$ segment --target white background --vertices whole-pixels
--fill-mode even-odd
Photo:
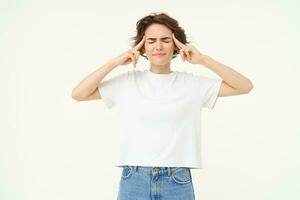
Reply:
[[[192,171],[194,187],[197,199],[208,200],[279,200],[283,199],[294,200],[299,199],[300,179],[299,143],[300,83],[299,52],[300,48],[299,3],[295,0],[267,1],[197,1],[140,1],[73,1],[69,0],[35,1],[0,1],[0,179],[0,200],[47,200],[116,199],[121,169],[114,166],[116,155],[116,109],[107,109],[101,100],[78,102],[71,98],[71,91],[83,78],[103,65],[108,59],[117,56],[130,48],[130,37],[135,36],[135,24],[138,19],[153,12],[165,12],[177,20],[186,32],[188,38],[199,51],[231,67],[251,80],[255,88],[248,94],[219,98],[213,110],[203,109],[202,149],[203,159],[203,169]],[[171,64],[171,70],[187,71],[219,78],[216,74],[203,66],[183,63],[179,56]],[[115,68],[105,79],[124,71],[132,70],[132,65]],[[140,57],[137,67],[141,69],[149,69],[149,62]]]

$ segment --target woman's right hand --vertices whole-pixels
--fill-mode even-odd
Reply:
[[[133,62],[133,66],[136,67],[137,61],[140,55],[139,49],[143,47],[145,39],[145,36],[143,36],[142,40],[134,47],[133,48],[126,51],[120,55],[113,59],[116,64],[119,65],[126,65],[132,62]]]

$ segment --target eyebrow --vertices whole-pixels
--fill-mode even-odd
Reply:
[[[162,37],[161,39],[165,40],[166,39],[172,39],[169,37]],[[156,38],[149,38],[146,40],[156,40]]]

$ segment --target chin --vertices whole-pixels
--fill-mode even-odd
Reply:
[[[159,61],[153,61],[152,59],[151,63],[155,65],[159,65],[157,66],[161,65],[165,65],[170,62],[168,61],[163,61],[157,62]]]
[[[164,65],[170,63],[171,60],[170,59],[166,59],[158,60],[154,58],[155,59],[151,59],[150,62],[156,65]]]

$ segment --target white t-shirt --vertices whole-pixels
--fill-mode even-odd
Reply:
[[[108,80],[105,80],[100,83],[98,88],[104,103],[108,108],[117,107],[118,119],[117,137],[118,139],[118,160],[115,166],[120,167],[124,165],[146,166],[202,168],[201,157],[201,109],[205,107],[211,109],[213,109],[217,99],[222,80],[193,74],[187,72],[173,71],[167,74],[159,74],[146,70],[143,71],[134,69],[131,71],[124,72]]]

